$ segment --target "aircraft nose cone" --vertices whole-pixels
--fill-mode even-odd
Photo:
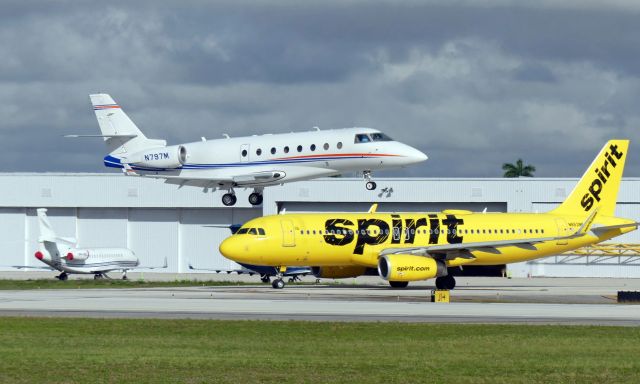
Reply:
[[[407,157],[410,159],[411,163],[417,163],[426,161],[429,157],[424,153],[419,150],[412,147],[409,148],[411,149],[407,151],[408,153]]]
[[[220,253],[227,258],[236,261],[240,259],[242,254],[242,250],[240,244],[233,236],[226,239],[220,244],[219,249]]]

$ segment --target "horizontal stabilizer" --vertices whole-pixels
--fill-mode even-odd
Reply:
[[[65,138],[129,138],[129,139],[137,137],[137,135],[133,134],[122,134],[100,135],[87,135],[71,134],[67,134],[69,135],[64,135]]]

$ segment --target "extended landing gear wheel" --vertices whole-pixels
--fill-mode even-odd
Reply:
[[[408,286],[409,282],[401,281],[389,281],[390,286],[393,288],[405,288]]]
[[[267,275],[262,275],[261,277],[261,281],[264,283],[269,283],[270,281],[270,277]]]
[[[377,184],[375,182],[371,181],[370,181],[365,184],[367,190],[375,190],[377,188]]]
[[[237,201],[237,197],[233,194],[229,193],[227,193],[222,196],[222,203],[226,206],[231,206],[235,205]]]
[[[68,277],[67,273],[63,272],[58,276],[56,277],[61,281],[65,281],[69,278]]]
[[[285,285],[284,281],[281,279],[277,279],[272,282],[272,287],[275,289],[283,289]]]
[[[122,280],[128,280],[127,275],[125,270],[122,275]]]
[[[104,277],[102,273],[97,273],[95,274],[94,275],[94,280],[100,280],[104,278]]]
[[[444,276],[436,278],[436,288],[438,289],[442,289],[451,290],[455,288],[456,284],[455,278],[453,276],[447,275],[448,276]]]
[[[255,192],[250,194],[248,199],[250,204],[253,205],[258,205],[262,204],[263,200],[263,198],[262,194]]]

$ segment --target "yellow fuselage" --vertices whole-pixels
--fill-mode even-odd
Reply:
[[[563,216],[552,214],[527,214],[450,212],[442,213],[331,213],[274,215],[254,219],[244,224],[240,233],[229,237],[220,246],[220,253],[237,262],[256,265],[281,266],[355,266],[376,267],[381,252],[386,249],[395,248],[425,247],[436,245],[486,242],[521,239],[568,237],[578,231],[584,220],[584,216]],[[593,232],[574,238],[536,242],[532,245],[510,246],[496,249],[489,247],[485,250],[474,250],[471,257],[457,257],[447,261],[447,266],[472,265],[494,265],[518,262],[561,253],[606,240],[635,229],[628,227],[608,230],[596,236]],[[592,226],[608,226],[626,224],[634,221],[613,217],[597,217]]]

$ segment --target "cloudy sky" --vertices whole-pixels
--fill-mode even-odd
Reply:
[[[172,144],[208,138],[300,130],[360,126],[375,127],[426,152],[431,157],[425,164],[402,171],[385,172],[383,176],[472,177],[501,177],[501,164],[521,158],[538,167],[537,177],[578,177],[608,138],[630,138],[632,143],[625,176],[640,175],[640,2],[610,1],[605,6],[593,1],[485,1],[408,1],[370,2],[331,0],[314,3],[297,1],[269,2],[142,1],[128,2],[3,1],[0,7],[0,128],[2,172],[103,172],[104,146],[99,141],[62,139],[65,133],[98,134],[98,129],[87,94],[109,92],[149,138],[165,138]]]

